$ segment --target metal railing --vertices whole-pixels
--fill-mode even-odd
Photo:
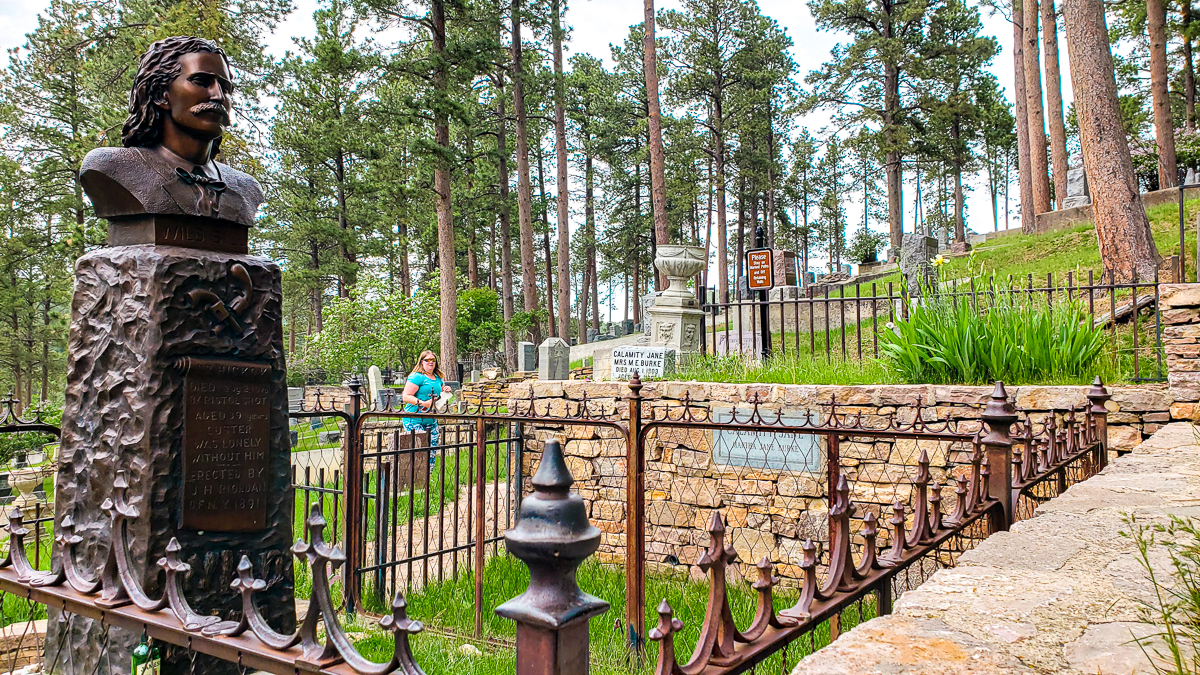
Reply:
[[[765,300],[739,300],[705,303],[702,330],[705,336],[702,352],[718,356],[740,355],[761,356],[799,354],[830,360],[879,358],[881,340],[891,324],[908,318],[910,295],[894,282],[798,288],[794,297]],[[1135,275],[1128,281],[1118,281],[1111,269],[1098,275],[1093,271],[1078,275],[1072,271],[1057,276],[1049,272],[1044,280],[1029,274],[1022,278],[989,278],[978,284],[975,278],[943,282],[935,286],[936,296],[953,304],[968,303],[975,311],[984,312],[1002,301],[1055,304],[1060,299],[1085,305],[1096,325],[1109,331],[1112,358],[1128,371],[1133,381],[1164,381],[1165,373],[1158,302],[1162,281],[1158,272],[1148,280]],[[1180,266],[1169,261],[1172,279]],[[702,295],[712,297],[711,288]],[[1141,317],[1147,310],[1153,316]]]

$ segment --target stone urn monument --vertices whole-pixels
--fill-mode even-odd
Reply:
[[[647,309],[650,325],[651,345],[677,349],[681,362],[685,354],[698,353],[703,312],[694,293],[687,288],[687,282],[707,266],[705,247],[682,245],[659,245],[654,263],[657,269],[668,277],[669,287],[657,295],[653,307]]]
[[[36,489],[41,485],[46,475],[46,470],[42,467],[25,467],[12,470],[9,475],[10,483],[17,494],[13,502],[13,506],[19,508],[28,516],[32,516],[37,504],[41,501],[35,493]]]

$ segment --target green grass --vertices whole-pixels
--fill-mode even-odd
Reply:
[[[1008,275],[1024,282],[1032,275],[1035,286],[1044,285],[1047,273],[1053,273],[1057,282],[1065,281],[1066,273],[1072,271],[1077,282],[1086,282],[1089,269],[1098,279],[1103,269],[1093,223],[1087,220],[1065,229],[1034,236],[1012,235],[997,238],[976,247],[974,257],[975,273],[993,274],[1006,279]],[[1169,203],[1150,208],[1146,211],[1160,255],[1165,256],[1179,253],[1178,218],[1178,203]],[[1200,210],[1200,199],[1185,200],[1186,278],[1195,280],[1196,217]],[[955,258],[949,268],[960,273],[955,276],[967,276],[965,258]],[[881,280],[899,281],[899,275]]]
[[[291,428],[297,431],[297,442],[290,448],[293,452],[341,448],[341,441],[323,444],[319,443],[319,433],[323,431],[340,430],[345,432],[337,422],[330,423],[330,419],[337,418],[325,418],[325,425],[315,430],[311,428],[310,421],[317,418],[299,418],[300,425]]]
[[[579,359],[570,362],[569,367],[572,370],[583,367],[593,365],[593,357],[590,356]]]
[[[654,671],[658,645],[648,642],[645,659],[639,664],[630,661],[624,624],[625,573],[621,567],[589,561],[579,568],[578,579],[581,589],[611,603],[609,611],[591,620],[591,674],[596,675],[648,675]],[[708,595],[708,582],[654,574],[646,577],[647,631],[658,623],[655,607],[666,598],[685,627],[675,638],[678,661],[686,663],[699,637]],[[457,578],[407,594],[409,616],[428,625],[469,637],[474,625],[473,603],[474,579],[470,570],[463,570]],[[416,658],[426,672],[442,672],[469,675],[513,672],[514,650],[480,643],[483,655],[471,656],[461,653],[457,647],[472,640],[443,637],[426,632],[413,640]],[[523,592],[528,584],[528,571],[520,561],[505,555],[493,557],[485,569],[483,627],[484,637],[511,641],[515,634],[515,624],[494,614],[495,607]],[[730,605],[736,624],[744,629],[753,618],[757,597],[747,580],[730,584]],[[378,662],[391,656],[391,639],[376,634],[359,642],[359,649]],[[796,601],[795,591],[779,588],[775,599],[776,611],[789,607]],[[771,673],[783,671],[782,655],[775,655],[760,664],[756,672]],[[795,642],[789,651],[788,668],[807,652],[807,639]],[[843,630],[848,630],[860,621],[856,605],[843,614]],[[816,646],[829,643],[828,625],[817,627]],[[863,603],[863,621],[875,615],[873,597]]]
[[[828,360],[821,356],[815,358],[808,354],[787,353],[783,355],[761,360],[736,355],[695,357],[680,368],[672,379],[686,381],[741,383],[850,385],[898,383],[902,381],[896,373],[888,369],[884,361],[870,358],[843,361],[837,358]]]

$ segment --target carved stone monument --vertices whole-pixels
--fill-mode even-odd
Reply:
[[[1081,155],[1076,153],[1071,156],[1067,173],[1066,188],[1066,196],[1063,203],[1063,209],[1087,205],[1091,203],[1090,191]]]
[[[77,263],[69,333],[68,371],[57,486],[56,519],[72,516],[85,553],[79,564],[94,568],[103,563],[112,539],[104,503],[120,470],[128,473],[128,501],[140,514],[129,522],[132,558],[141,569],[148,593],[160,593],[158,561],[173,537],[182,545],[181,558],[191,566],[186,596],[198,613],[233,617],[240,609],[240,598],[228,588],[242,554],[250,557],[256,576],[265,580],[264,610],[277,630],[293,630],[292,515],[280,269],[274,262],[247,254],[247,232],[263,196],[254,178],[214,160],[230,121],[230,68],[222,49],[204,39],[175,37],[155,42],[141,59],[122,136],[123,147],[94,149],[84,160],[80,179],[99,216],[109,219],[109,246],[84,255]],[[46,643],[48,661],[55,661],[58,645],[71,652],[66,673],[130,673],[130,655],[141,633],[112,628],[104,638],[100,624],[80,616],[67,618],[51,609]],[[198,656],[194,672],[236,674],[236,665]],[[183,649],[164,652],[164,673],[184,673],[189,666]]]
[[[696,297],[687,287],[687,281],[706,266],[705,248],[696,246],[658,245],[655,266],[667,276],[670,283],[669,287],[658,295],[653,306],[647,310],[651,331],[650,345],[675,348],[682,360],[687,354],[699,353],[701,322],[704,313]]]
[[[563,339],[555,337],[551,337],[543,341],[539,347],[538,380],[569,380],[570,366],[570,347]]]

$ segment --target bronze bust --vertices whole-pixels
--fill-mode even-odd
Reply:
[[[214,160],[224,133],[230,124],[232,86],[229,63],[223,50],[210,40],[192,37],[172,37],[155,42],[142,57],[130,97],[129,116],[123,127],[121,148],[104,147],[91,150],[82,162],[80,181],[93,204],[97,215],[117,222],[146,220],[141,216],[157,216],[214,219],[249,227],[264,196],[255,178]],[[110,235],[112,243],[153,243],[125,237],[118,242]]]

